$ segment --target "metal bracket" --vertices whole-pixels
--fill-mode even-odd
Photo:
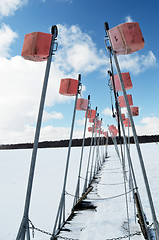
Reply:
[[[54,42],[54,49],[52,51],[52,55],[56,55],[53,53],[56,52],[58,47],[58,43],[56,42]],[[55,38],[55,40],[56,40],[56,39]]]

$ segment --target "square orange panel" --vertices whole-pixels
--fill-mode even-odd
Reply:
[[[127,118],[125,118],[124,123],[125,127],[131,127],[131,124],[129,119]]]
[[[141,31],[140,27],[138,23],[139,22],[128,22],[119,25],[109,30],[110,37],[113,47],[113,48],[117,55],[121,55],[128,54],[135,52],[143,48],[145,43]]]
[[[121,108],[127,107],[126,106],[125,100],[123,95],[118,97],[119,105]],[[132,95],[130,94],[131,95],[127,95],[128,101],[130,106],[134,105],[133,104]]]
[[[92,118],[93,120],[96,116],[96,110],[89,109],[88,112],[87,118]],[[86,113],[85,116],[86,118]]]
[[[52,34],[45,33],[39,32],[35,32],[27,34],[26,33],[24,40],[22,51],[21,55],[24,59],[34,61],[43,61],[47,60],[47,59],[49,55],[51,42],[52,38]]]
[[[121,73],[125,88],[125,90],[128,90],[132,88],[132,83],[129,72],[125,72],[127,73]],[[122,90],[118,74],[115,74],[114,77],[115,90],[119,92],[123,91]],[[111,78],[111,82],[113,87],[114,87],[113,85],[112,76]]]
[[[75,96],[77,94],[78,88],[78,80],[69,78],[65,78],[67,79],[61,79],[60,87],[59,92],[61,94],[67,96]]]
[[[138,116],[139,114],[139,108],[137,107],[131,107],[131,110],[132,116]]]
[[[88,104],[88,100],[87,99],[79,98],[78,97],[77,102],[76,110],[82,110],[86,111],[87,109]]]

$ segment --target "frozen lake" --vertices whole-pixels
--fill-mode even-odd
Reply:
[[[115,151],[114,146],[108,146],[108,154],[110,156],[104,165],[102,170],[98,177],[99,184],[95,183],[93,192],[89,194],[88,198],[93,199],[94,203],[97,207],[96,211],[91,211],[79,212],[69,227],[73,229],[72,233],[63,232],[63,235],[74,238],[94,240],[102,240],[109,238],[126,235],[122,226],[126,220],[125,201],[124,197],[108,200],[99,200],[97,199],[113,196],[124,193],[124,187],[122,184],[118,185],[110,185],[113,183],[123,183],[123,177],[120,162]],[[26,189],[32,150],[0,150],[0,188],[1,192],[0,205],[0,240],[15,240],[16,236],[23,214]],[[67,153],[68,148],[57,148],[53,149],[39,149],[38,152],[33,189],[29,217],[36,227],[52,232],[61,193]],[[159,145],[155,143],[141,144],[141,148],[151,189],[157,216],[159,219],[159,201],[158,203],[159,189],[158,185],[159,179]],[[144,210],[150,222],[152,221],[147,198],[137,155],[135,145],[131,145],[131,154]],[[77,179],[81,147],[72,148],[69,168],[69,172],[66,190],[68,193],[75,194],[75,188]],[[129,202],[129,207],[132,233],[140,229],[138,225],[133,222],[134,217],[133,201]],[[88,156],[89,147],[85,147],[83,164],[81,176],[85,176],[86,167]],[[73,197],[66,196],[66,210],[69,215],[73,202]],[[49,239],[49,236],[35,231],[35,239],[41,240]],[[143,239],[143,236],[135,236],[134,239]],[[83,183],[81,178],[81,189]]]

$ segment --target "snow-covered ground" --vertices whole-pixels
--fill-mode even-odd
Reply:
[[[114,146],[108,146],[109,157],[105,163],[101,171],[98,175],[98,180],[99,184],[93,183],[94,189],[88,196],[97,207],[96,210],[90,210],[79,212],[70,224],[65,226],[73,230],[72,232],[62,232],[60,236],[64,236],[83,240],[103,240],[109,238],[123,236],[127,233],[122,226],[127,221],[125,203],[125,196],[108,200],[107,199],[101,200],[101,198],[107,198],[124,193],[123,177],[121,165],[115,151]],[[16,236],[23,214],[26,189],[32,150],[1,150],[0,153],[0,218],[0,240],[15,240]],[[54,149],[39,149],[38,152],[36,168],[32,195],[29,218],[35,226],[48,232],[52,232],[62,187],[67,152],[67,148],[58,148]],[[158,203],[159,189],[158,185],[159,179],[159,167],[158,163],[159,157],[159,145],[155,143],[141,144],[141,147],[149,181],[156,211],[159,220],[159,201]],[[140,168],[137,154],[135,149],[135,145],[131,145],[131,153],[144,210],[151,224],[151,215]],[[72,148],[69,168],[69,172],[66,190],[68,193],[75,194],[75,189],[77,177],[81,148]],[[140,230],[138,224],[134,224],[134,212],[133,201],[129,202],[129,210],[131,226],[131,232],[133,233]],[[89,148],[85,146],[84,153],[84,158],[81,176],[85,177],[86,166]],[[66,196],[66,212],[69,213],[73,203],[73,196]],[[49,239],[49,236],[36,231],[34,239],[42,240]],[[133,237],[135,239],[143,239],[142,235]],[[84,183],[81,178],[81,185]],[[111,185],[115,183],[119,185]],[[128,199],[130,200],[129,194]]]

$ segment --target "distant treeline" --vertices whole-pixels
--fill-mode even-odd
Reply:
[[[39,142],[38,147],[39,148],[49,148],[68,147],[69,145],[69,140],[60,140],[58,141],[47,141]],[[10,144],[0,145],[0,150],[9,149],[29,149],[33,148],[33,143],[21,143],[17,144]],[[139,143],[144,143],[159,142],[159,135],[153,135],[149,136],[138,136]],[[82,139],[73,139],[72,142],[72,147],[75,147],[82,146]],[[91,141],[91,138],[86,138],[85,141],[85,146],[89,146]],[[108,140],[108,144],[111,145],[113,144],[111,137],[109,137]],[[123,144],[123,137],[120,141],[119,137],[117,137],[117,141],[118,145],[121,141]],[[106,139],[104,137],[104,142],[103,140],[102,142],[100,138],[100,145],[104,143],[104,144],[106,143]],[[133,137],[130,137],[130,143],[134,144],[134,140]],[[94,145],[94,140],[93,143]]]

